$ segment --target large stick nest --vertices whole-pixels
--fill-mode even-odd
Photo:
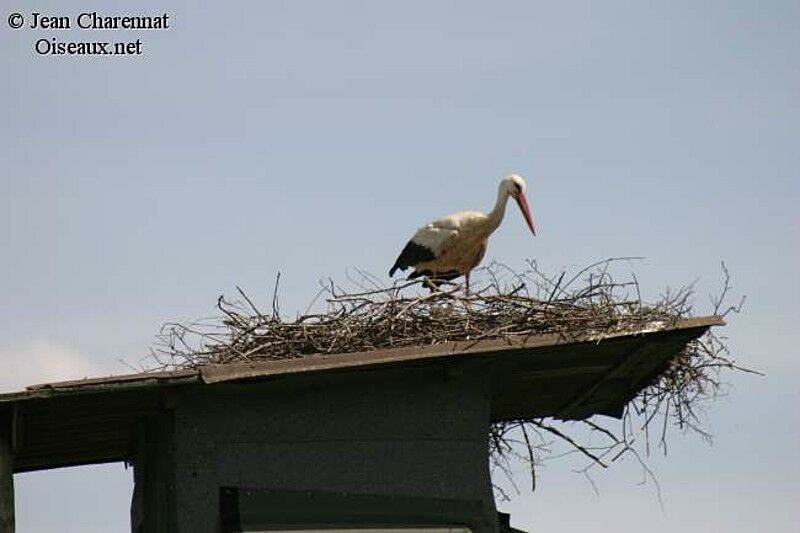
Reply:
[[[573,274],[546,275],[531,261],[521,273],[496,263],[480,270],[476,289],[467,299],[460,284],[452,284],[430,293],[417,282],[406,282],[387,287],[363,271],[351,281],[358,289],[346,291],[332,281],[325,283],[307,312],[290,320],[280,316],[277,280],[270,310],[265,313],[240,289],[236,300],[218,297],[218,317],[189,324],[165,323],[151,355],[158,368],[192,368],[204,365],[247,361],[276,360],[408,346],[432,345],[461,340],[504,339],[548,333],[561,335],[566,341],[642,329],[656,322],[667,326],[692,314],[692,287],[666,292],[649,304],[643,300],[634,274],[619,282],[610,272],[627,258],[613,258],[598,262]],[[629,452],[642,459],[635,444],[643,433],[645,452],[650,452],[649,427],[660,420],[660,444],[665,450],[667,421],[671,421],[683,429],[693,429],[708,437],[695,411],[704,399],[716,396],[721,388],[720,371],[738,369],[722,339],[710,332],[677,354],[670,367],[629,405],[621,428],[612,430],[591,420],[578,423],[577,436],[539,419],[500,423],[491,428],[490,442],[494,466],[510,475],[509,460],[517,456],[527,461],[532,469],[552,447],[554,438],[590,460],[583,473],[596,466],[603,467]],[[739,306],[724,308],[729,289],[729,275],[723,264],[724,283],[720,296],[712,301],[714,315],[737,311]],[[605,442],[589,446],[582,442],[599,434]]]

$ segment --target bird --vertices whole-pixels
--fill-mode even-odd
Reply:
[[[393,276],[397,270],[405,271],[409,267],[414,268],[407,279],[425,276],[432,290],[437,289],[441,283],[455,279],[463,275],[465,279],[465,295],[469,298],[469,285],[470,273],[482,260],[486,250],[488,238],[499,226],[504,218],[507,202],[510,197],[515,199],[532,234],[536,237],[536,230],[526,197],[526,183],[519,174],[510,174],[500,181],[495,205],[489,213],[474,211],[462,211],[433,221],[418,229],[402,250],[389,271],[389,277]]]

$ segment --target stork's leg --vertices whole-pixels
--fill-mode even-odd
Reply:
[[[471,312],[471,303],[469,298],[470,296],[469,282],[470,276],[470,271],[466,271],[464,275],[465,279],[465,296],[467,315],[467,326],[469,329],[469,315]]]
[[[424,279],[423,286],[428,289],[431,293],[436,292],[439,288],[437,284],[429,277],[426,276]]]

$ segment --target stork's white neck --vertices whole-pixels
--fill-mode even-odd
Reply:
[[[488,215],[488,227],[490,233],[496,230],[499,226],[504,218],[507,202],[510,195],[507,189],[501,186],[498,191],[496,202],[492,210]]]

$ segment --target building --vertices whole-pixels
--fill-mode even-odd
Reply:
[[[494,421],[540,417],[582,419],[597,414],[620,417],[626,404],[666,369],[672,357],[711,326],[724,324],[720,317],[702,317],[582,342],[570,342],[550,334],[511,341],[491,340],[251,363],[238,363],[167,372],[138,374],[32,386],[23,392],[0,395],[0,531],[14,532],[13,473],[83,464],[123,461],[133,464],[135,485],[130,508],[133,533],[208,533],[290,529],[407,528],[444,528],[496,533],[502,526],[495,508],[488,466],[488,427]]]

